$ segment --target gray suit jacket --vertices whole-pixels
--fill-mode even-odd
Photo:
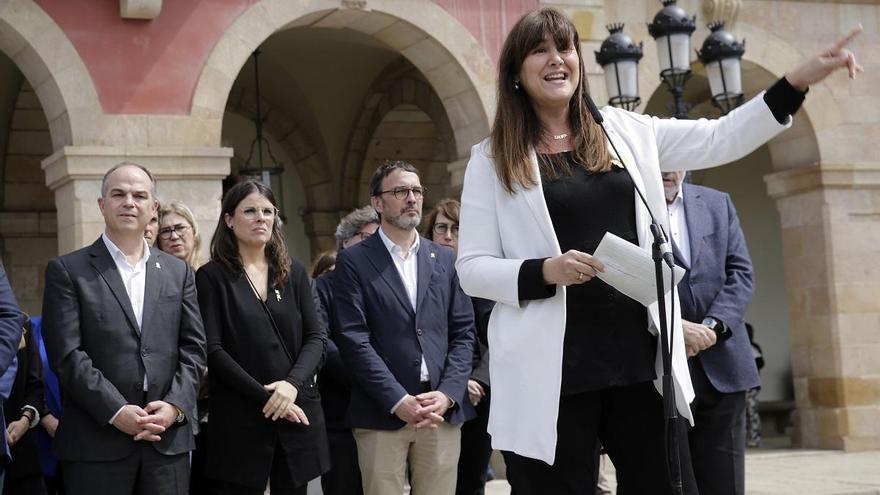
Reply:
[[[683,262],[679,253],[675,250],[677,262],[689,270],[679,284],[682,318],[698,323],[708,316],[721,320],[730,327],[732,334],[729,338],[701,352],[697,356],[713,386],[720,392],[727,393],[742,391],[758,386],[760,381],[744,323],[744,316],[754,288],[754,275],[747,247],[733,203],[727,194],[710,188],[689,184],[682,184],[682,192],[690,244],[690,266]]]
[[[137,444],[131,438],[108,423],[115,413],[125,404],[145,405],[148,401],[163,400],[185,411],[188,421],[196,421],[193,416],[200,377],[206,361],[205,336],[196,296],[193,272],[185,262],[153,248],[147,263],[142,327],[138,326],[130,302],[115,264],[101,238],[92,245],[52,260],[47,266],[43,308],[43,334],[50,365],[59,378],[62,391],[63,411],[55,441],[56,454],[60,460],[81,461],[107,461],[120,459],[130,454]],[[192,428],[175,426],[169,428],[154,445],[160,453],[170,455],[186,452],[194,448]],[[149,379],[146,395],[143,390],[144,373]]]

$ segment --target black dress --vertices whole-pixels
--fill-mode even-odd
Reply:
[[[325,332],[318,320],[306,271],[302,264],[293,262],[288,282],[281,286],[269,286],[265,303],[278,328],[276,332],[267,313],[242,272],[213,261],[203,266],[196,274],[199,302],[207,336],[211,418],[208,423],[207,476],[218,481],[262,489],[266,486],[270,473],[280,457],[291,475],[294,487],[303,486],[330,468],[324,420],[314,376],[324,351]],[[262,408],[271,395],[262,386],[280,380],[287,380],[298,389],[296,404],[303,409],[311,425],[306,426],[281,419],[274,422],[263,417]]]

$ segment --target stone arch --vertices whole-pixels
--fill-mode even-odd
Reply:
[[[78,129],[88,128],[88,121],[101,117],[102,111],[92,79],[84,63],[71,42],[57,24],[35,2],[24,0],[0,0],[0,49],[12,59],[36,93],[46,115],[52,140],[52,147],[56,150],[76,142]]]
[[[378,76],[365,97],[362,108],[352,131],[341,175],[340,199],[339,204],[344,208],[353,208],[358,206],[358,187],[361,182],[364,162],[370,141],[375,131],[389,112],[401,105],[412,105],[423,111],[435,125],[441,141],[446,145],[446,161],[452,161],[458,158],[456,154],[453,131],[441,100],[417,69],[404,60],[388,67]]]
[[[457,158],[466,158],[470,147],[488,134],[490,116],[494,111],[494,78],[493,65],[484,49],[461,23],[437,4],[429,0],[415,0],[404,2],[397,0],[344,0],[341,7],[339,0],[313,0],[302,2],[291,2],[287,0],[262,0],[249,7],[224,34],[209,57],[196,86],[191,114],[203,118],[221,120],[228,95],[239,72],[254,49],[275,32],[290,27],[346,28],[366,33],[406,57],[424,76],[438,96],[449,118],[455,140]]]

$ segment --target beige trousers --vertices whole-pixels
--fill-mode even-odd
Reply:
[[[392,431],[361,429],[354,429],[354,435],[357,445],[359,462],[365,495],[402,495],[404,490],[407,463],[410,469],[412,492],[421,495],[454,495],[457,478],[457,466],[460,450],[460,425],[451,425],[442,422],[436,429],[416,429],[410,424],[398,430]]]

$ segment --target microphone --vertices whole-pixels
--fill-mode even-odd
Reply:
[[[661,226],[655,222],[653,222],[650,227],[650,228],[655,239],[659,240],[659,248],[662,257],[666,263],[670,268],[674,268],[674,257]]]
[[[658,245],[663,259],[670,268],[674,268],[674,258],[661,225],[657,221],[640,189],[634,185],[634,188],[649,214],[651,221],[650,229]],[[585,93],[585,102],[588,110],[596,123],[601,129],[606,138],[610,144],[618,160],[625,169],[626,165],[621,156],[614,143],[603,124],[604,118],[589,94]]]

